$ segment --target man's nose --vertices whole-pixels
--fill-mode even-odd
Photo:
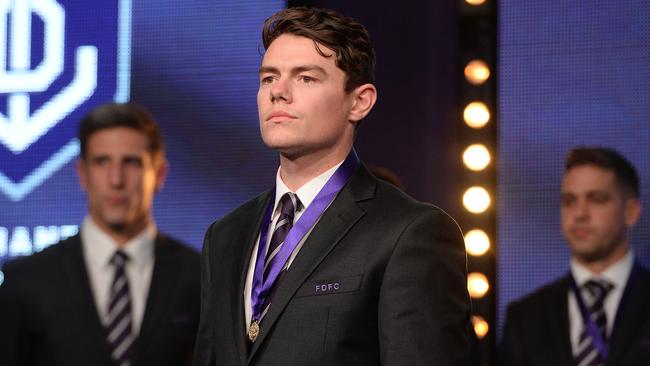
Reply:
[[[119,187],[123,185],[124,183],[124,167],[120,164],[111,164],[110,169],[109,167],[108,177],[110,185],[115,187]]]
[[[270,91],[271,93],[271,101],[275,102],[282,101],[286,103],[291,103],[292,99],[291,86],[289,80],[283,79],[281,78],[276,81],[273,84]]]
[[[573,214],[576,219],[583,220],[589,217],[589,207],[588,203],[584,200],[579,200],[576,204],[573,211]]]

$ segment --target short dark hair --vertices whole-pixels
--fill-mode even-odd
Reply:
[[[98,131],[111,128],[122,127],[130,128],[138,131],[144,134],[148,139],[149,146],[148,149],[155,163],[164,155],[164,142],[160,131],[151,114],[143,107],[134,103],[108,103],[95,108],[85,115],[81,121],[78,132],[78,136],[80,143],[81,157],[85,159],[88,146],[88,142],[91,136]]]
[[[352,19],[330,10],[304,7],[292,7],[275,13],[265,21],[262,34],[264,48],[268,49],[272,42],[282,34],[291,34],[308,38],[315,42],[316,50],[324,57],[332,57],[323,52],[316,43],[321,44],[333,50],[336,56],[335,65],[346,73],[345,91],[349,92],[358,86],[368,83],[374,83],[375,53],[367,31],[365,27]]]
[[[633,165],[622,155],[612,148],[580,146],[575,148],[570,151],[566,159],[565,172],[577,166],[588,165],[593,165],[606,170],[612,171],[619,185],[625,193],[627,193],[636,198],[640,197],[639,180],[638,175]]]

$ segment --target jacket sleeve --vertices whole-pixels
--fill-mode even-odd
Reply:
[[[379,338],[382,365],[431,365],[452,366],[467,365],[469,349],[467,334],[470,311],[470,302],[466,286],[466,256],[462,234],[454,220],[440,210],[432,208],[418,215],[405,228],[399,238],[386,268],[380,292],[379,305]]]
[[[208,229],[205,236],[203,249],[201,257],[201,289],[200,318],[195,345],[194,358],[193,366],[206,366],[214,364],[213,349],[214,351],[213,329],[214,325],[214,301],[211,295],[212,291],[212,283],[211,281],[209,239],[214,225]]]
[[[525,365],[525,358],[523,352],[524,346],[520,343],[523,335],[519,329],[522,324],[517,315],[517,307],[512,305],[508,308],[505,322],[503,336],[501,343],[498,348],[498,365],[511,366]]]
[[[31,346],[32,340],[30,339],[24,312],[25,307],[20,304],[23,301],[20,289],[20,275],[14,265],[17,263],[8,263],[3,267],[4,275],[4,281],[0,286],[0,365],[12,366],[25,365],[30,365]]]

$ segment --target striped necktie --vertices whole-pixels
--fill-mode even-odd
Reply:
[[[603,280],[589,280],[583,286],[584,299],[589,315],[596,325],[603,340],[607,341],[607,319],[604,307],[604,301],[608,293],[613,287],[613,285]],[[604,361],[595,346],[592,338],[587,331],[585,325],[580,335],[578,348],[575,359],[577,366],[599,366],[604,365]]]
[[[112,258],[110,262],[115,268],[115,273],[113,282],[110,291],[110,298],[108,308],[108,319],[106,326],[107,341],[110,347],[112,360],[116,366],[129,366],[131,363],[131,356],[135,336],[132,329],[132,318],[131,301],[128,281],[125,270],[126,263],[129,259],[127,254],[120,250],[117,250]]]
[[[265,260],[264,277],[265,281],[272,266],[277,258],[277,254],[281,249],[287,235],[293,225],[295,213],[301,204],[297,196],[294,193],[288,192],[281,197],[280,204],[280,214],[276,222]],[[264,299],[262,317],[266,314],[278,284],[282,279],[286,271],[286,263],[284,268],[273,284],[268,296]]]

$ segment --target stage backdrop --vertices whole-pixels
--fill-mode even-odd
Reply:
[[[200,250],[203,235],[209,224],[243,202],[274,184],[277,157],[264,147],[259,136],[256,102],[257,72],[262,57],[261,26],[264,19],[286,5],[283,1],[256,0],[192,1],[154,0],[49,0],[33,1],[3,1],[0,9],[0,265],[8,259],[38,251],[62,238],[75,234],[86,211],[85,197],[78,185],[75,169],[79,143],[75,138],[79,119],[94,106],[111,101],[136,101],[150,109],[160,124],[166,140],[171,171],[164,189],[156,198],[154,211],[157,224],[162,230]]]
[[[560,232],[560,185],[565,154],[575,145],[601,145],[615,148],[628,157],[637,168],[641,178],[642,200],[650,209],[650,155],[648,151],[650,136],[650,9],[643,0],[597,1],[524,1],[500,0],[499,5],[499,96],[498,267],[498,310],[499,330],[503,324],[505,308],[510,302],[568,272],[569,252]],[[647,209],[632,235],[635,254],[645,265],[650,265],[650,216]]]

